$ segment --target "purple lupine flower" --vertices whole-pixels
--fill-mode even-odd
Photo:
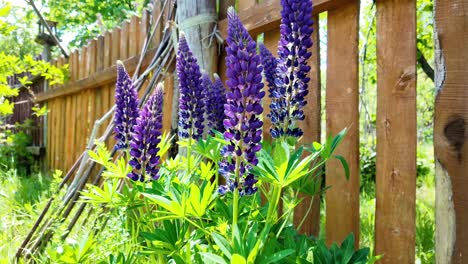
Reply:
[[[296,124],[296,122],[305,118],[303,108],[307,103],[305,97],[308,93],[308,84],[311,79],[307,76],[311,67],[307,65],[307,61],[311,56],[311,52],[308,51],[312,44],[311,35],[313,31],[312,10],[312,2],[309,0],[281,0],[282,9],[281,14],[282,19],[280,29],[281,36],[278,46],[278,54],[279,58],[276,72],[277,76],[275,83],[274,91],[271,94],[272,101],[270,106],[271,112],[270,117],[272,124],[271,133],[272,137],[277,138],[285,135],[297,137],[302,136],[303,132]]]
[[[180,94],[179,103],[179,129],[178,133],[180,138],[191,138],[198,140],[203,135],[204,125],[204,103],[203,88],[201,84],[201,74],[199,65],[197,64],[197,60],[193,55],[183,33],[180,36],[176,63],[177,73],[179,81]]]
[[[256,44],[251,37],[243,25],[232,7],[228,11],[228,31],[226,53],[227,53],[226,62],[227,70],[226,75],[228,79],[226,83],[230,90],[226,93],[227,101],[224,107],[226,118],[224,121],[225,130],[224,137],[229,143],[222,151],[224,159],[220,164],[220,173],[226,178],[227,186],[220,187],[219,191],[221,194],[228,189],[232,191],[237,187],[241,195],[246,195],[253,194],[258,188],[254,186],[257,181],[254,176],[250,171],[251,167],[256,165],[258,162],[256,154],[261,148],[262,128],[263,123],[259,118],[263,111],[261,101],[265,94],[263,90],[262,75],[261,77],[262,68],[260,60],[260,56],[256,54]]]
[[[115,127],[114,126],[115,138],[117,141],[115,148],[118,149],[123,149],[128,147],[130,140],[131,140],[139,110],[138,108],[139,102],[137,92],[130,77],[121,61],[117,61],[116,65],[117,67],[117,77],[115,97],[116,103],[116,109],[114,121]]]
[[[143,181],[147,178],[158,180],[159,162],[160,158],[158,154],[159,150],[158,145],[161,140],[162,118],[163,94],[163,88],[161,83],[160,83],[151,97],[149,98],[137,119],[137,123],[135,127],[135,131],[130,146],[130,152],[131,158],[129,162],[133,169],[128,175],[129,178],[135,181]]]
[[[260,44],[259,49],[262,62],[264,75],[265,75],[265,79],[267,80],[270,94],[274,91],[275,91],[276,86],[275,85],[275,80],[277,77],[276,71],[277,65],[277,60],[268,49],[264,44]]]
[[[214,74],[215,81],[213,83],[207,74],[203,74],[202,79],[202,85],[206,93],[206,102],[207,124],[209,129],[218,131],[222,133],[224,132],[224,127],[223,122],[225,117],[224,112],[224,105],[226,102],[225,92],[225,88],[221,80],[217,74]]]

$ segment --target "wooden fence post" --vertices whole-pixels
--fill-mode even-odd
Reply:
[[[376,215],[375,254],[384,255],[380,263],[415,263],[415,213],[416,179],[416,145],[417,141],[416,126],[416,0],[377,0],[377,7],[377,134]]]
[[[435,5],[435,55],[436,69],[435,73],[436,95],[435,106],[434,139],[436,167],[436,255],[437,263],[449,264],[454,263],[468,263],[468,146],[466,145],[468,116],[468,51],[468,0],[436,0]]]
[[[201,69],[210,74],[211,74],[217,71],[217,43],[215,37],[211,39],[210,36],[214,33],[213,30],[216,23],[217,14],[216,11],[216,1],[208,0],[185,0],[181,1],[178,1],[177,12],[177,17],[179,29],[184,32],[188,43],[194,55],[197,59]]]
[[[327,51],[328,57],[327,64],[326,101],[327,133],[328,137],[337,135],[343,128],[348,128],[347,135],[337,150],[336,154],[341,155],[347,160],[350,170],[350,179],[346,180],[345,173],[340,161],[333,159],[326,163],[326,185],[331,187],[326,193],[326,238],[329,245],[335,242],[340,243],[350,232],[354,233],[355,239],[355,245],[357,249],[359,242],[359,139],[359,83],[358,58],[359,0],[354,0],[337,8],[328,11],[328,47]]]

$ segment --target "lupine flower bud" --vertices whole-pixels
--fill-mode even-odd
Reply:
[[[131,139],[134,127],[139,112],[138,108],[139,102],[137,92],[130,77],[125,69],[124,65],[121,61],[117,61],[116,65],[117,67],[117,79],[115,96],[116,104],[116,109],[114,122],[115,124],[114,130],[115,134],[115,138],[117,141],[115,148],[120,149],[127,148]]]
[[[135,127],[135,131],[130,146],[130,152],[131,158],[129,162],[133,169],[128,175],[129,178],[135,181],[144,181],[147,177],[154,180],[158,179],[159,163],[160,158],[158,155],[159,150],[158,145],[161,140],[162,118],[163,94],[163,88],[161,83],[160,83],[151,97],[149,98],[137,119],[137,123]]]
[[[281,14],[282,19],[280,29],[281,36],[278,46],[278,52],[279,58],[277,68],[277,77],[275,82],[276,90],[271,93],[272,102],[270,106],[271,110],[270,118],[272,123],[271,133],[272,137],[277,138],[285,135],[297,137],[302,136],[303,132],[294,122],[305,119],[303,109],[307,102],[304,97],[308,94],[308,84],[311,78],[307,77],[311,67],[306,64],[312,53],[307,50],[312,46],[311,35],[313,31],[312,12],[312,2],[309,0],[281,0],[282,9]]]
[[[193,55],[183,34],[180,35],[179,44],[177,55],[176,65],[180,91],[179,106],[179,137],[184,139],[191,138],[197,140],[203,135],[204,125],[204,103],[203,88],[201,84],[201,74],[199,65],[197,64],[197,60]]]
[[[277,60],[268,49],[264,44],[260,44],[259,49],[262,62],[264,75],[265,75],[265,79],[267,80],[270,94],[275,91],[276,86],[275,85],[275,80],[277,76],[276,72],[277,64]]]
[[[224,105],[226,102],[225,92],[225,88],[221,80],[217,74],[214,74],[215,82],[212,82],[207,74],[203,74],[202,79],[202,86],[206,92],[206,104],[207,124],[209,129],[218,131],[222,133],[224,132],[224,127],[223,122],[225,117],[224,112]]]
[[[250,172],[251,167],[258,163],[256,154],[261,148],[262,127],[263,123],[259,118],[263,111],[261,101],[265,94],[262,90],[263,86],[261,73],[262,69],[260,60],[260,56],[256,54],[256,44],[251,37],[243,25],[232,7],[228,11],[228,31],[226,53],[227,79],[227,84],[230,89],[226,94],[227,102],[224,107],[226,118],[224,121],[225,130],[224,137],[229,143],[222,151],[224,159],[220,164],[220,173],[226,178],[227,186],[222,186],[219,190],[220,194],[237,187],[241,195],[246,195],[253,194],[258,188],[254,186],[257,181]]]

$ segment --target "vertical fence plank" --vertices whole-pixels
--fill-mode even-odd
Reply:
[[[306,117],[305,121],[298,123],[304,132],[302,143],[311,143],[315,141],[320,141],[321,133],[321,89],[320,66],[320,58],[319,23],[319,19],[318,15],[313,16],[314,26],[314,31],[312,35],[313,45],[312,50],[311,48],[312,55],[307,64],[311,67],[311,70],[309,76],[311,80],[309,84],[309,93],[306,98],[308,103],[304,108],[304,113]],[[294,217],[294,222],[295,226],[299,226],[303,222],[299,231],[303,233],[318,237],[320,229],[320,212],[321,196],[317,195],[313,197],[299,194],[303,201],[295,208]]]
[[[175,75],[173,74],[168,74],[164,80],[164,108],[165,110],[163,114],[163,131],[169,133],[171,130],[171,126],[172,118],[171,113],[173,98],[174,85],[174,81]]]
[[[326,101],[327,129],[327,137],[335,135],[347,126],[348,133],[335,153],[342,156],[348,161],[350,172],[350,179],[346,180],[344,170],[339,161],[335,159],[329,161],[326,166],[326,185],[331,187],[326,193],[326,236],[328,245],[334,242],[340,243],[349,233],[353,232],[355,237],[355,246],[358,247],[359,235],[359,134],[359,123],[358,100],[359,92],[358,85],[358,39],[359,1],[354,0],[335,9],[328,11],[328,45]]]
[[[86,144],[89,139],[92,130],[94,125],[94,123],[96,116],[96,110],[94,106],[95,102],[95,95],[98,89],[87,89],[86,93],[88,98],[87,105],[88,109],[87,122],[86,136],[87,134]],[[88,68],[89,76],[95,73],[96,71],[96,66],[97,44],[97,39],[93,39],[89,46],[88,55]]]
[[[67,170],[66,169],[66,162],[67,162],[65,157],[66,153],[66,149],[65,144],[66,140],[66,126],[68,122],[66,113],[67,109],[67,104],[69,104],[68,99],[67,97],[61,97],[63,98],[59,98],[60,102],[60,107],[59,111],[60,115],[60,124],[59,129],[57,132],[59,135],[59,165],[58,167],[63,171]],[[65,63],[65,59],[62,55],[58,61],[57,67],[62,67]]]
[[[113,29],[112,33],[111,44],[112,42],[111,49],[111,65],[115,65],[117,60],[119,60],[120,56],[120,46],[119,44],[121,40],[121,28],[117,27]]]
[[[47,102],[47,106],[49,110],[47,121],[48,122],[47,127],[47,165],[52,169],[54,168],[53,164],[54,162],[53,137],[54,139],[53,128],[55,111],[51,111],[53,108],[53,100],[51,100]]]
[[[105,36],[104,37],[104,67],[105,69],[109,67],[113,64],[112,59],[112,37],[111,32],[106,32]],[[110,94],[110,88],[111,90],[113,86],[114,85],[110,84],[105,86],[102,90],[102,112],[103,114],[108,113],[106,112],[110,110],[110,104],[109,100]],[[99,134],[101,135],[104,133],[106,128],[109,123],[108,121],[107,121],[102,124]]]
[[[163,24],[162,18],[160,21],[158,25],[156,25],[156,23],[161,12],[162,6],[162,5],[161,1],[157,0],[156,0],[153,6],[152,12],[151,15],[151,29],[152,31],[155,26],[156,28],[154,34],[151,40],[151,47],[154,48],[158,46],[161,40]]]
[[[79,149],[84,150],[86,145],[87,130],[87,126],[88,100],[87,91],[82,91],[81,94],[80,111],[81,109],[81,118],[82,122],[79,122],[80,124]],[[88,56],[88,46],[87,46],[82,49],[81,63],[82,67],[81,69],[83,73],[82,74],[83,78],[87,78],[89,70],[88,69],[88,62],[87,64]]]
[[[383,254],[382,263],[415,263],[415,202],[416,180],[416,60],[416,0],[388,0],[386,1],[377,1],[377,76],[378,80],[377,101],[377,136],[376,213],[376,254]]]
[[[129,50],[128,57],[132,57],[138,54],[139,42],[140,42],[139,37],[140,37],[138,28],[139,26],[139,18],[135,15],[131,17],[129,27],[129,42],[128,40]]]
[[[467,175],[468,167],[467,127],[468,117],[468,18],[468,1],[437,0],[435,4],[435,22],[436,63],[435,78],[436,90],[434,132],[436,171],[436,253],[437,263],[468,263],[468,179]]]
[[[139,32],[140,38],[139,36],[140,42],[138,49],[139,50],[138,54],[140,54],[142,50],[144,45],[147,38],[147,35],[150,34],[149,30],[149,24],[150,14],[148,10],[146,8],[142,10],[141,23],[140,21]]]
[[[73,137],[71,143],[72,141],[73,147],[73,160],[75,161],[78,157],[77,153],[79,152],[78,146],[76,143],[77,137],[79,137],[79,133],[77,133],[78,129],[78,123],[79,117],[78,112],[80,107],[78,97],[79,99],[79,94],[75,94],[74,96],[73,94],[73,102],[72,106],[74,113],[74,120],[72,130],[73,128]],[[79,79],[79,51],[75,50],[71,57],[72,65],[71,71],[70,72],[71,78],[74,82],[75,81]]]
[[[124,21],[122,25],[121,35],[120,42],[120,60],[124,60],[128,58],[129,57],[128,53],[129,49],[129,29],[130,25],[128,21]]]

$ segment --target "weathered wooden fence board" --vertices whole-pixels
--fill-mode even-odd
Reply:
[[[353,232],[355,236],[355,246],[358,247],[359,235],[359,115],[358,109],[359,85],[358,57],[359,7],[359,1],[354,0],[339,7],[328,11],[328,48],[326,94],[326,113],[327,137],[334,136],[344,128],[348,128],[347,135],[335,153],[342,156],[348,161],[350,172],[350,179],[346,182],[344,170],[339,161],[335,159],[329,161],[326,166],[326,185],[331,187],[326,193],[326,236],[328,245],[336,242],[340,243],[349,233]]]
[[[376,203],[376,219],[375,246],[376,254],[384,254],[381,263],[415,263],[415,210],[416,176],[416,145],[417,141],[416,126],[416,0],[388,0],[386,1],[377,1],[377,142]]]

